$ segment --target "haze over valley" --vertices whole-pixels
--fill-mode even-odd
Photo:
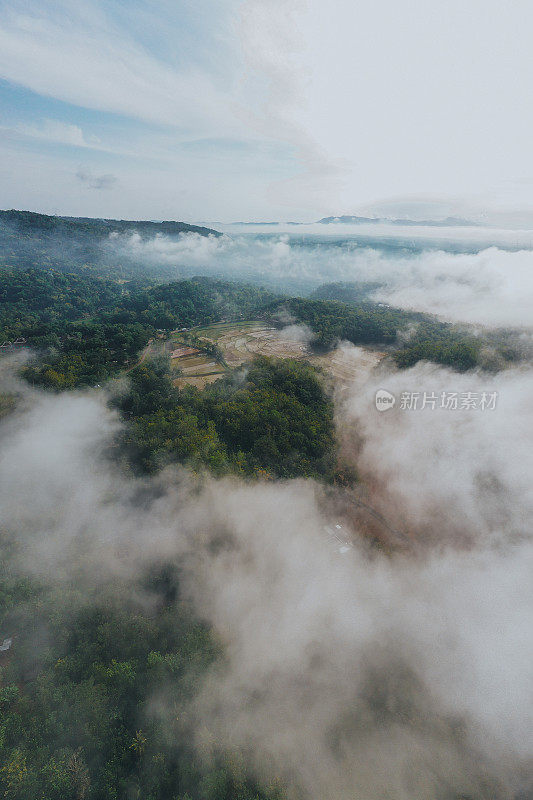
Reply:
[[[219,3],[73,2],[0,0],[0,795],[13,800],[533,800],[533,536],[533,223],[531,189],[531,8],[524,2],[379,4],[225,0]]]

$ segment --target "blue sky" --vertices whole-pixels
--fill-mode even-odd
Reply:
[[[533,11],[527,0],[481,1],[385,0],[378,4],[336,0],[326,6],[316,0],[137,0],[37,1],[0,0],[0,205],[66,214],[206,220],[295,219],[310,220],[326,214],[406,211],[497,215],[529,214],[533,206],[533,158],[531,154],[533,67],[529,42]]]

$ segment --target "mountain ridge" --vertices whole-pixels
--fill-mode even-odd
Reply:
[[[44,214],[30,211],[10,209],[11,210],[0,210],[0,222],[16,226],[21,230],[39,230],[43,233],[73,234],[83,232],[106,237],[115,232],[119,233],[136,232],[148,235],[154,235],[158,233],[170,236],[185,233],[197,233],[204,236],[211,235],[218,236],[223,235],[218,231],[206,227],[193,225],[179,221],[121,220],[107,218],[77,217]]]

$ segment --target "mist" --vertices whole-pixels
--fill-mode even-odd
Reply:
[[[363,386],[356,383],[337,398],[337,429],[345,457],[353,461],[364,480],[368,500],[406,534],[407,547],[374,547],[354,517],[319,485],[307,480],[248,483],[235,479],[216,480],[171,467],[153,478],[136,478],[117,462],[115,444],[122,422],[107,405],[105,392],[47,395],[9,384],[20,393],[17,410],[0,423],[0,496],[4,547],[12,569],[53,585],[75,585],[80,592],[118,592],[143,606],[151,601],[143,595],[141,575],[155,561],[179,565],[185,594],[222,643],[224,658],[215,664],[185,716],[199,754],[210,759],[214,741],[245,758],[262,781],[286,784],[290,797],[372,800],[389,796],[409,800],[433,797],[513,798],[529,788],[533,755],[533,713],[530,701],[533,647],[531,632],[533,550],[530,532],[532,455],[527,443],[531,430],[531,371],[513,369],[492,377],[471,373],[460,375],[422,364],[402,373],[383,371]],[[493,410],[401,409],[400,392],[497,392],[498,402]],[[355,547],[343,556],[332,546],[323,528],[341,516]],[[398,395],[398,404],[384,413],[375,409],[374,393],[380,387]],[[154,696],[154,707],[165,725],[166,710]]]
[[[530,327],[533,298],[533,254],[530,249],[516,250],[493,246],[487,247],[461,244],[461,239],[449,240],[448,249],[439,249],[443,243],[432,244],[424,240],[380,239],[350,238],[346,234],[341,238],[312,235],[296,236],[282,233],[265,235],[205,236],[185,233],[176,239],[160,236],[147,240],[136,234],[114,238],[110,246],[116,249],[117,256],[152,266],[156,264],[175,269],[175,275],[205,273],[292,290],[308,291],[325,282],[342,281],[378,282],[382,286],[370,295],[371,299],[405,309],[428,312],[450,321],[492,326]]]
[[[494,327],[530,328],[533,297],[533,244],[530,231],[507,231],[488,228],[434,228],[423,225],[410,228],[388,224],[346,225],[225,226],[222,234],[182,223],[116,222],[114,231],[112,221],[93,220],[93,224],[58,218],[28,234],[26,228],[0,221],[0,242],[6,262],[24,268],[32,266],[71,271],[92,263],[110,277],[156,280],[173,280],[203,275],[248,282],[280,291],[307,295],[322,284],[338,281],[374,284],[367,298],[404,309],[432,313],[445,320]]]
[[[0,800],[533,800],[533,195],[531,2],[320,2],[316,0],[87,0],[0,0],[0,168],[2,197],[0,228]]]

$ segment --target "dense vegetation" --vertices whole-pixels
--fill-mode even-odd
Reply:
[[[39,358],[26,369],[26,377],[33,384],[56,389],[65,389],[98,383],[116,374],[135,359],[137,354],[157,330],[169,330],[214,322],[228,317],[237,318],[258,312],[260,308],[273,301],[274,295],[254,287],[203,278],[158,285],[143,285],[136,281],[122,283],[99,277],[92,269],[73,275],[50,270],[6,270],[0,270],[0,341],[12,341],[20,337],[39,352]]]
[[[368,302],[363,302],[355,306],[340,302],[295,298],[291,298],[285,304],[290,313],[299,320],[306,323],[315,332],[315,345],[328,350],[339,340],[345,340],[358,344],[395,344],[399,330],[407,326],[416,316],[399,310]]]
[[[0,211],[0,265],[15,268],[51,268],[62,271],[75,272],[82,270],[90,263],[111,274],[119,274],[125,278],[148,273],[163,275],[170,273],[168,269],[145,264],[138,264],[123,257],[121,266],[117,270],[117,261],[114,237],[128,236],[134,233],[146,238],[161,235],[175,238],[184,233],[192,233],[200,235],[221,235],[213,230],[180,222],[129,221],[51,216],[25,211]]]
[[[219,235],[216,231],[180,222],[133,221],[63,217],[13,210],[0,212],[0,340],[26,337],[29,343],[44,350],[42,364],[27,373],[34,383],[59,389],[100,382],[132,362],[135,355],[155,329],[168,329],[263,314],[270,297],[264,290],[230,284],[208,278],[176,281],[159,286],[153,284],[176,275],[176,266],[141,263],[114,245],[134,233],[144,240],[160,235],[175,238],[187,232],[198,236]],[[315,289],[309,299],[293,298],[286,302],[292,314],[314,329],[316,347],[329,348],[340,338],[359,344],[373,344],[394,349],[396,362],[402,369],[424,359],[462,370],[476,366],[498,368],[523,356],[522,347],[509,333],[500,332],[497,338],[473,333],[467,329],[440,322],[426,315],[404,311],[369,301],[369,296],[382,285],[375,281],[327,283]],[[191,275],[190,267],[179,265],[182,276]],[[280,302],[270,295],[273,312]]]
[[[27,270],[4,269],[0,271],[0,339],[13,340],[20,336],[25,336],[36,346],[50,343],[57,346],[64,325],[87,318],[103,309],[108,309],[119,303],[124,292],[123,285],[114,281],[98,277],[93,271],[87,270],[83,274],[69,275],[58,272],[32,268]]]
[[[476,337],[466,331],[449,324],[428,320],[424,320],[418,324],[401,349],[396,352],[394,356],[397,365],[402,368],[407,368],[422,360],[432,361],[462,371],[468,370],[480,365],[480,359],[483,342],[480,336]]]
[[[152,237],[158,234],[174,235],[186,232],[192,232],[204,235],[220,235],[216,230],[175,221],[154,222],[145,220],[141,221],[103,219],[97,218],[52,216],[28,211],[9,210],[0,212],[0,223],[15,226],[19,234],[43,233],[66,234],[78,238],[84,238],[85,236],[106,237],[111,233],[137,232],[142,235]]]
[[[180,593],[179,580],[173,565],[155,566],[153,572],[140,576],[135,588],[115,586],[113,594],[85,594],[67,585],[52,590],[8,574],[5,539],[1,539],[3,571],[0,575],[0,627],[3,635],[15,635],[13,648],[0,658],[0,793],[8,800],[276,800],[281,796],[278,788],[258,787],[250,780],[240,760],[226,756],[221,742],[213,763],[200,763],[194,750],[187,721],[187,709],[210,666],[220,657],[220,647]],[[117,402],[127,422],[121,444],[113,453],[149,473],[172,461],[197,469],[255,477],[312,475],[329,481],[334,471],[333,411],[319,375],[308,364],[263,359],[203,391],[173,388],[167,362],[161,359],[140,364],[130,371],[129,389]],[[96,276],[91,271],[74,275],[34,269],[23,271],[4,270],[1,288],[3,336],[13,339],[21,335],[43,354],[26,372],[28,379],[58,389],[90,383],[120,370],[153,332],[248,315],[276,300],[273,296],[249,287],[202,279],[157,286],[123,285]],[[164,690],[166,714],[152,714],[154,697]],[[136,602],[145,595],[150,602]]]
[[[493,333],[475,333],[468,327],[443,322],[426,314],[406,311],[363,299],[378,285],[369,283],[341,283],[324,285],[313,293],[313,299],[292,298],[285,305],[296,318],[308,324],[315,334],[315,346],[328,349],[338,340],[346,340],[356,344],[373,344],[388,347],[398,367],[407,369],[422,359],[463,371],[477,367],[488,369],[499,369],[512,362],[531,357],[521,346],[516,334],[511,331],[500,331]]]
[[[10,574],[4,566],[0,578],[0,628],[15,634],[14,645],[0,660],[0,795],[7,800],[223,800],[280,800],[278,789],[262,791],[251,783],[239,761],[219,755],[211,764],[202,764],[194,753],[187,721],[187,707],[220,650],[205,624],[196,619],[187,601],[181,596],[176,570],[155,566],[135,579],[135,586],[116,585],[114,593],[84,593],[66,584],[53,590]],[[161,716],[152,703],[157,696],[162,698]],[[145,597],[145,603],[135,602],[132,598]]]
[[[281,800],[279,787],[258,787],[246,772],[243,759],[224,753],[224,742],[214,742],[215,758],[208,763],[200,762],[193,746],[186,712],[210,667],[223,656],[209,629],[194,614],[181,592],[175,566],[166,564],[135,578],[135,586],[114,586],[110,593],[75,590],[76,581],[51,589],[9,574],[5,538],[0,539],[3,567],[0,576],[0,633],[15,636],[13,648],[0,657],[0,795],[11,800]],[[312,476],[330,481],[334,471],[333,409],[320,376],[311,366],[300,362],[261,360],[204,390],[174,388],[165,359],[144,362],[131,370],[128,390],[117,402],[127,422],[120,446],[112,451],[142,472],[152,472],[172,461],[219,474],[234,473],[253,478]],[[251,288],[212,281],[187,281],[165,286],[123,286],[88,274],[64,275],[53,271],[4,271],[2,287],[3,333],[11,338],[23,336],[44,355],[26,371],[29,379],[57,389],[79,385],[118,371],[154,331],[216,321],[229,315],[239,318],[273,302],[272,296]],[[163,716],[154,713],[154,699],[164,693]],[[119,339],[132,331],[138,333],[138,340]],[[5,411],[9,414],[10,398],[5,400]]]
[[[26,377],[33,384],[55,389],[67,389],[100,383],[134,363],[138,353],[156,333],[208,324],[219,321],[263,317],[275,320],[281,309],[310,326],[315,334],[315,347],[329,349],[339,340],[391,348],[398,366],[404,368],[424,359],[463,370],[478,366],[497,367],[522,356],[509,336],[493,341],[459,327],[438,321],[426,315],[413,313],[366,301],[341,302],[326,300],[280,297],[260,288],[203,277],[161,284],[137,280],[119,281],[99,276],[96,270],[88,268],[75,274],[31,268],[26,270],[0,269],[0,342],[23,338],[39,356],[26,369]],[[350,296],[350,284],[341,284],[341,295]],[[334,284],[324,288],[327,295],[335,294]],[[488,360],[487,349],[493,354]]]
[[[370,294],[379,288],[382,284],[375,282],[366,282],[358,281],[356,282],[338,282],[321,285],[311,293],[310,298],[318,300],[327,300],[346,303],[350,304],[359,303],[363,300],[367,299]]]
[[[259,317],[280,320],[282,310],[313,328],[316,347],[329,348],[341,339],[388,348],[400,368],[427,359],[463,370],[484,363],[486,346],[508,361],[515,357],[513,348],[430,318],[370,302],[367,297],[375,284],[333,284],[320,288],[311,299],[283,298],[253,287],[203,277],[162,284],[143,278],[112,279],[108,272],[83,266],[83,258],[92,254],[94,237],[106,238],[110,229],[107,221],[69,220],[12,213],[9,221],[18,256],[10,267],[0,270],[0,341],[22,337],[38,356],[24,370],[29,382],[56,390],[92,385],[130,368],[127,388],[114,401],[126,423],[111,452],[122,465],[146,476],[173,462],[217,475],[236,474],[248,480],[308,476],[326,482],[339,479],[333,424],[333,408],[321,375],[306,362],[260,358],[202,390],[174,387],[165,358],[135,362],[149,338],[181,327],[194,344],[194,325]],[[222,648],[182,595],[176,564],[161,565],[98,593],[77,586],[76,577],[52,589],[10,573],[5,531],[0,530],[0,637],[14,635],[14,647],[0,655],[0,796],[13,800],[281,800],[279,788],[255,786],[236,754],[224,755],[224,742],[214,742],[215,761],[200,764],[193,748],[187,710],[209,670],[223,658]],[[15,400],[10,395],[0,397],[0,417],[10,414]],[[40,269],[33,266],[39,246],[44,254]],[[53,268],[73,258],[74,270]],[[21,255],[27,243],[27,269]],[[221,357],[213,345],[212,356]]]
[[[246,476],[272,476],[287,478],[305,476],[330,480],[334,475],[335,455],[332,404],[315,369],[303,362],[259,358],[249,368],[238,371],[201,390],[189,386],[179,391],[173,387],[165,360],[159,359],[143,363],[130,373],[131,384],[127,395],[119,400],[120,408],[130,422],[124,441],[133,463],[150,473],[170,461],[184,462],[196,469],[206,467],[216,474],[231,472]]]

